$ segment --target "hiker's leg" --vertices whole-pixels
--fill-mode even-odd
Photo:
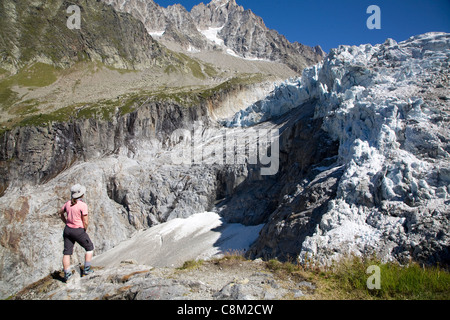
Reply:
[[[70,267],[71,257],[73,253],[74,242],[71,237],[71,228],[70,228],[66,226],[64,230],[63,236],[64,240],[63,261],[62,259],[63,265],[64,271],[68,271]]]
[[[85,255],[85,263],[84,267],[83,272],[84,275],[88,275],[94,272],[93,271],[91,268],[91,260],[93,255],[93,251],[87,251]]]
[[[88,234],[85,231],[81,233],[77,240],[80,245],[86,250],[85,257],[85,266],[90,266],[90,263],[92,259],[93,255],[94,246]]]
[[[68,270],[69,270],[70,266],[71,256],[69,255],[64,255],[63,258],[63,267],[65,271]]]
[[[93,255],[93,251],[87,251],[85,255],[85,263],[91,264],[89,263],[91,262]]]

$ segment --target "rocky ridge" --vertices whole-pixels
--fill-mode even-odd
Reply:
[[[250,10],[245,10],[233,0],[212,1],[205,5],[201,3],[193,7],[190,12],[180,5],[175,5],[164,8],[158,5],[153,0],[130,0],[126,1],[110,0],[104,0],[104,2],[112,5],[118,10],[127,12],[143,22],[148,32],[154,37],[171,48],[179,46],[186,52],[197,53],[206,50],[219,50],[231,55],[253,60],[265,60],[282,62],[297,73],[301,73],[304,68],[320,61],[325,55],[319,46],[312,48],[296,42],[291,43],[276,31],[268,29],[261,18],[257,16]]]

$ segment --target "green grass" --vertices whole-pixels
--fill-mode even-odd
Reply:
[[[313,283],[316,287],[312,295],[306,296],[306,299],[341,300],[450,300],[450,271],[437,266],[425,267],[413,262],[406,266],[391,262],[385,263],[373,258],[348,257],[336,263],[331,267],[327,268],[310,265],[306,266],[293,262],[283,262],[273,259],[265,262],[265,268],[280,279],[288,279],[300,282],[305,280]],[[241,253],[229,253],[218,259],[213,259],[211,262],[222,267],[238,267],[246,259]],[[369,289],[367,283],[373,273],[368,271],[369,266],[378,266],[380,271],[380,288]],[[197,269],[204,264],[203,260],[193,260],[185,262],[180,269],[185,270]]]
[[[283,276],[290,275],[298,271],[298,266],[295,264],[291,262],[283,262],[283,263],[275,259],[270,259],[272,260],[267,261],[267,268],[273,272]]]
[[[9,108],[17,99],[18,94],[12,90],[11,90],[10,86],[7,81],[1,81],[0,84],[0,107],[5,110]]]
[[[29,88],[38,87],[44,87],[50,85],[56,81],[58,76],[59,70],[53,66],[42,63],[35,63],[20,70],[17,74],[4,77],[0,80],[0,105],[5,111],[17,101],[17,93],[12,90],[12,86],[31,87]]]
[[[42,113],[26,117],[17,124],[20,126],[40,126],[48,124],[52,122],[64,122],[70,120],[70,119],[74,112],[73,106],[62,108],[50,113],[46,114],[42,114]]]
[[[191,260],[185,261],[183,265],[179,268],[177,269],[182,270],[194,270],[199,268],[199,267],[203,265],[204,261],[204,260],[199,259],[201,260]]]
[[[177,73],[175,72],[177,72],[177,68],[173,65],[169,65],[165,68],[164,72],[167,74]]]
[[[134,111],[147,100],[167,102],[172,102],[185,107],[192,107],[200,104],[218,93],[245,85],[263,81],[264,77],[259,74],[241,74],[214,87],[203,86],[172,88],[162,87],[148,91],[141,91],[122,95],[117,98],[100,100],[94,103],[79,103],[51,112],[40,110],[38,100],[32,99],[24,101],[19,101],[18,94],[11,88],[15,86],[26,87],[32,90],[36,87],[45,87],[55,82],[58,78],[67,75],[70,70],[61,69],[42,63],[35,63],[22,68],[16,75],[10,75],[7,70],[1,68],[0,87],[0,106],[4,112],[7,112],[15,117],[1,123],[0,134],[17,126],[45,126],[52,122],[64,122],[74,119],[96,119],[110,121],[116,114],[123,116]],[[205,76],[204,72],[210,76],[216,74],[216,70],[208,64],[201,64],[185,55],[177,53],[172,53],[179,59],[179,63],[188,68],[193,75],[200,78]],[[87,68],[88,72],[94,72],[105,65],[99,62],[85,64],[81,63],[81,67],[77,65],[73,68]],[[176,72],[176,66],[168,66],[167,72]],[[116,70],[115,68],[105,66],[111,70]],[[117,70],[121,73],[134,71],[123,71]],[[75,82],[75,87],[81,82]]]
[[[212,64],[202,62],[185,54],[168,50],[169,53],[172,58],[172,63],[166,66],[164,72],[167,74],[178,73],[192,74],[196,79],[204,80],[208,77],[217,76],[218,72]]]
[[[416,263],[411,263],[407,266],[401,266],[393,262],[383,263],[376,259],[372,258],[349,257],[335,264],[332,268],[325,270],[315,267],[309,267],[305,268],[300,266],[295,267],[295,271],[290,271],[292,266],[288,267],[289,271],[287,271],[285,266],[277,266],[278,269],[282,269],[288,273],[302,272],[303,276],[313,279],[319,287],[318,294],[322,299],[352,299],[413,300],[417,300],[450,299],[450,272],[440,267],[423,267]],[[380,271],[380,288],[369,289],[366,283],[373,273],[367,273],[369,266],[378,266]],[[269,261],[269,265],[278,265]]]
[[[210,98],[219,92],[233,89],[234,88],[238,88],[242,86],[249,85],[261,82],[265,79],[264,75],[260,74],[243,74],[232,78],[222,83],[215,87],[205,90],[198,92],[199,96],[204,99]]]
[[[15,82],[20,86],[27,87],[44,87],[49,85],[53,83],[57,80],[57,69],[50,65],[38,62],[32,65],[23,69],[17,74],[13,77]]]
[[[38,111],[39,109],[37,108],[39,104],[39,101],[35,99],[29,99],[19,104],[17,104],[9,110],[9,113],[12,113],[20,116],[24,116]]]
[[[0,67],[0,76],[7,75],[9,74],[9,71],[5,69]]]
[[[186,107],[191,107],[197,105],[219,93],[222,92],[243,86],[261,82],[266,78],[261,74],[244,74],[230,79],[216,86],[212,87],[189,88],[163,89],[153,92],[143,92],[142,95],[147,95],[157,101],[170,101]]]
[[[66,122],[72,119],[93,119],[111,121],[116,114],[116,110],[122,116],[134,111],[139,104],[143,102],[143,98],[136,94],[131,94],[119,99],[107,100],[102,100],[95,103],[79,103],[72,105],[47,113],[40,113],[38,108],[39,102],[33,99],[28,100],[14,106],[8,111],[17,115],[16,119],[7,123],[3,123],[0,133],[2,134],[6,131],[16,126],[45,126],[52,122]]]
[[[216,70],[212,64],[208,63],[207,62],[204,66],[203,70],[209,77],[213,77],[218,75],[218,71]]]
[[[413,300],[426,299],[450,299],[450,273],[438,267],[422,267],[416,263],[412,263],[408,266],[402,267],[394,263],[380,263],[373,260],[363,261],[360,259],[353,259],[345,264],[336,273],[337,278],[342,285],[350,290],[355,290],[367,293],[370,297],[385,299],[409,299]],[[370,265],[377,265],[380,269],[380,289],[367,290],[367,280],[370,275],[365,272]]]

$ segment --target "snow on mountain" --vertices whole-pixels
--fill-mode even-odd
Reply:
[[[217,36],[218,32],[219,32],[223,29],[223,25],[222,27],[216,28],[209,28],[204,30],[200,30],[201,33],[210,41],[220,46],[224,46],[224,41]]]
[[[165,8],[160,6],[152,0],[101,0],[111,5],[117,10],[129,13],[142,22],[149,33],[168,47],[180,48],[188,52],[204,52],[219,51],[232,56],[249,60],[259,60],[280,62],[286,64],[289,68],[298,73],[306,67],[315,64],[323,58],[324,54],[319,46],[313,48],[297,43],[290,43],[285,37],[274,30],[269,30],[265,25],[262,18],[257,16],[250,10],[246,10],[237,4],[235,0],[214,0],[206,4],[202,3],[195,5],[189,13],[183,6],[176,4]]]
[[[412,37],[405,41],[398,43],[391,39],[379,45],[343,46],[332,50],[323,62],[304,70],[302,77],[290,80],[280,85],[266,98],[255,103],[225,122],[228,127],[250,126],[287,113],[295,108],[301,108],[306,102],[315,103],[315,119],[323,119],[322,127],[334,140],[339,141],[339,164],[346,167],[338,186],[337,197],[329,203],[328,209],[314,233],[306,238],[302,245],[300,259],[304,261],[306,256],[314,256],[324,263],[337,256],[350,253],[359,254],[377,252],[387,259],[410,255],[421,256],[424,244],[434,242],[431,246],[440,254],[449,248],[450,190],[450,105],[449,100],[450,34],[440,33],[428,33]]]
[[[247,250],[257,237],[263,225],[255,226],[245,226],[241,224],[233,224],[225,223],[217,213],[212,212],[196,213],[185,219],[178,218],[161,224],[144,231],[138,232],[135,236],[112,249],[94,258],[93,262],[94,266],[110,267],[119,265],[120,261],[132,259],[141,264],[151,265],[157,267],[168,267],[173,266],[180,267],[185,261],[199,259],[207,259],[218,256],[222,256],[227,250],[241,252]]]

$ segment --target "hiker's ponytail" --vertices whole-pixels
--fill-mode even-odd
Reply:
[[[77,199],[73,198],[71,200],[71,206],[73,206],[77,204]]]

